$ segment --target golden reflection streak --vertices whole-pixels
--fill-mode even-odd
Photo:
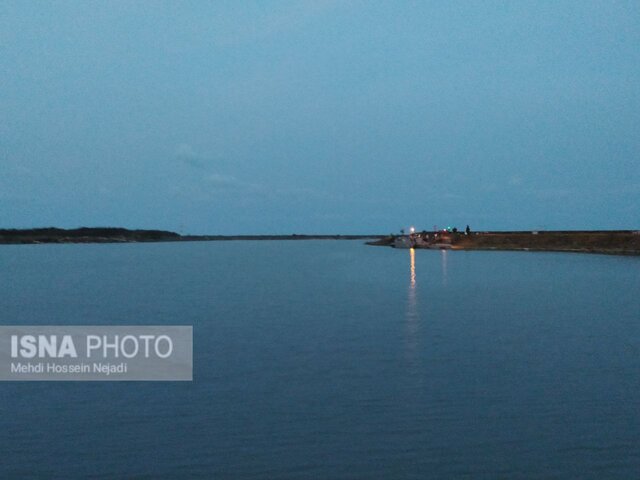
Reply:
[[[415,256],[415,250],[414,248],[410,248],[409,253],[410,251],[410,285],[412,289],[415,288],[416,282]]]
[[[419,322],[417,308],[416,270],[415,259],[415,249],[409,249],[410,261],[410,281],[408,291],[408,298],[406,314],[406,328],[405,332],[406,338],[405,353],[406,357],[410,364],[415,366],[419,359],[419,347],[418,343],[419,335]]]

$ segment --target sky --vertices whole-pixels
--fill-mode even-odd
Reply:
[[[239,1],[72,1],[4,1],[0,3],[0,228],[114,226],[166,229],[191,234],[391,233],[414,224],[419,229],[449,226],[479,230],[552,229],[640,229],[640,2],[580,1],[447,2],[437,1]]]

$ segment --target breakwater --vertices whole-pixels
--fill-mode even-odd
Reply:
[[[398,245],[398,239],[406,240],[415,248],[448,248],[454,250],[509,250],[532,251],[549,251],[640,255],[640,231],[634,230],[601,230],[599,231],[496,231],[474,232],[467,234],[463,232],[425,232],[402,236],[390,236],[368,243],[369,245],[390,246]]]

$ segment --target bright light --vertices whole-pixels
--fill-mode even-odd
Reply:
[[[410,233],[414,234],[413,233],[415,232],[415,228],[416,227],[412,226],[410,228]]]

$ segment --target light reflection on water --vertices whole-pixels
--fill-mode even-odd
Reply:
[[[448,250],[444,249],[441,250],[442,264],[442,282],[445,287],[447,284],[447,270],[448,254]]]
[[[410,256],[410,283],[411,289],[415,289],[416,280],[415,259],[415,249],[411,248],[410,250],[409,248]]]
[[[415,251],[412,247],[410,250],[409,248],[410,260],[410,278],[408,292],[408,297],[407,320],[411,323],[415,323],[418,317],[417,312],[416,285],[416,274],[415,255]]]
[[[408,297],[406,315],[406,352],[407,360],[414,363],[418,360],[419,354],[418,342],[419,334],[419,320],[416,290],[416,274],[415,249],[409,249],[410,265],[409,271],[410,273],[408,289]]]

